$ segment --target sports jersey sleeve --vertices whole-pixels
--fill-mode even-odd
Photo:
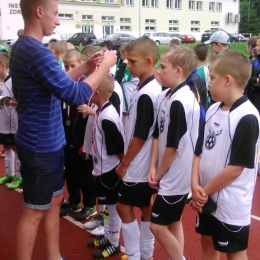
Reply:
[[[205,119],[200,119],[199,126],[199,131],[197,140],[195,148],[195,152],[193,153],[197,156],[200,156],[202,152],[203,143],[204,139],[205,125]]]
[[[170,119],[170,123],[168,127],[166,148],[167,147],[169,147],[173,148],[178,149],[179,143],[184,134],[186,133],[187,129],[186,117],[183,105],[180,101],[173,101],[170,108],[170,114],[169,112]]]
[[[136,137],[143,138],[141,139],[147,140],[151,126],[153,125],[154,117],[154,112],[153,103],[151,99],[147,94],[144,94],[139,97],[137,105],[137,116],[134,134],[133,136]]]
[[[158,122],[158,118],[157,118],[154,130],[153,135],[154,138],[158,139],[159,137],[159,129]]]
[[[230,158],[229,165],[238,166],[242,166],[248,168],[254,168],[255,154],[255,148],[256,144],[259,134],[259,129],[258,122],[257,118],[253,115],[247,115],[243,117],[242,117],[236,128],[231,148],[231,153]]]
[[[118,114],[120,115],[120,99],[118,95],[114,90],[109,100],[115,108]]]
[[[122,135],[118,129],[115,123],[109,120],[105,119],[103,120],[102,121],[102,128],[104,132],[105,136],[105,140],[107,151],[107,155],[114,155],[119,154],[124,152],[124,143]]]
[[[53,95],[59,99],[64,101],[69,104],[77,105],[81,105],[85,103],[89,98],[92,92],[90,86],[86,83],[82,81],[81,82],[77,82],[68,77],[65,71],[60,68],[52,53],[46,48],[35,52],[32,56],[30,61],[30,67],[29,67],[31,75],[39,82],[39,87],[46,86],[46,91],[50,91]]]

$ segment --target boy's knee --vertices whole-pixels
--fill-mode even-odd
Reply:
[[[159,236],[163,233],[164,233],[163,228],[162,226],[152,223],[150,225],[150,229],[154,236],[158,237]]]
[[[214,250],[215,252],[213,241],[211,236],[206,236],[202,235],[201,238],[201,245],[203,250]]]

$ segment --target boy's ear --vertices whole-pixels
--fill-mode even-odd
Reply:
[[[226,82],[226,86],[228,86],[232,85],[233,81],[234,83],[234,78],[230,75],[226,75],[225,78]]]
[[[153,65],[153,59],[152,58],[148,56],[146,59],[147,65],[148,68],[150,66]]]

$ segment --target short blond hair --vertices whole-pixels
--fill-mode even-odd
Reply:
[[[224,76],[229,75],[233,77],[239,87],[244,89],[247,84],[249,79],[251,75],[251,67],[249,59],[244,55],[240,52],[235,50],[228,49],[221,52],[221,53],[217,55],[213,55],[211,58],[211,67],[214,67],[215,72],[221,76],[222,77],[226,77]]]
[[[161,54],[161,59],[166,58],[171,64],[174,68],[177,67],[181,67],[183,72],[182,72],[184,77],[188,79],[189,76],[196,67],[197,61],[196,63],[196,58],[195,53],[192,49],[179,45],[181,46],[176,46],[165,51]]]
[[[172,38],[168,45],[168,48],[170,48],[181,45],[181,41],[178,39],[174,38],[173,40]]]
[[[66,61],[70,59],[75,58],[80,64],[81,62],[81,56],[78,50],[74,49],[70,49],[66,51],[63,57],[63,60]]]
[[[59,41],[53,42],[51,45],[52,50],[53,50],[58,54],[63,54],[68,50],[68,46],[66,41],[65,40],[61,40]]]
[[[81,52],[82,55],[90,55],[96,52],[97,50],[95,46],[93,45],[88,45],[84,47]]]
[[[105,96],[109,99],[112,94],[114,90],[115,84],[115,82],[113,78],[110,74],[107,74],[101,81],[98,87],[99,92],[104,96]]]
[[[129,43],[126,48],[126,52],[136,51],[140,56],[145,57],[143,58],[149,57],[152,59],[153,63],[153,65],[155,65],[158,59],[159,51],[157,46],[154,41],[150,39],[147,37],[140,37],[133,41],[129,42]]]
[[[20,0],[20,6],[22,15],[24,20],[26,20],[32,16],[34,8],[37,6],[42,6],[44,8],[50,0]],[[54,0],[58,2],[60,0]]]

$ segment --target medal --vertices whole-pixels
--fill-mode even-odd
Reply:
[[[66,125],[69,126],[71,125],[71,121],[69,120],[70,119],[66,120]]]
[[[98,159],[95,155],[94,157],[94,163],[97,164],[98,163]]]

